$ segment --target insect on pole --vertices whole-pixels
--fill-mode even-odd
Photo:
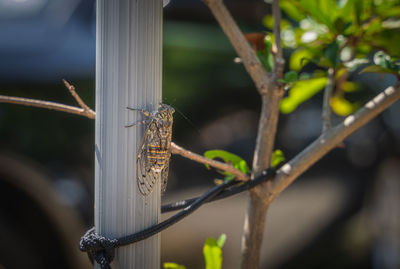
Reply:
[[[161,100],[162,60],[162,13],[163,4],[162,0],[97,0],[96,59],[96,113],[95,174],[95,226],[96,232],[109,238],[115,238],[139,231],[158,222],[160,213],[160,184],[155,184],[151,193],[145,195],[139,190],[137,182],[137,155],[141,139],[144,135],[145,125],[136,125],[129,128],[124,127],[130,123],[145,120],[142,114],[126,109],[130,107],[152,111],[157,109]],[[112,264],[113,268],[160,268],[160,236],[156,235],[146,240],[116,250],[114,260]]]

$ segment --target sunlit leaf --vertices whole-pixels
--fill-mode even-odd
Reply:
[[[360,85],[359,84],[354,82],[347,81],[341,84],[341,90],[343,90],[343,91],[348,93],[355,92],[360,89]]]
[[[314,56],[312,52],[310,50],[302,48],[296,50],[291,54],[289,63],[290,69],[291,70],[296,71],[300,71],[304,65],[308,63]]]
[[[306,80],[296,81],[292,86],[289,91],[289,96],[282,100],[280,105],[280,109],[282,113],[287,114],[293,112],[297,107],[299,105],[310,98],[324,88],[327,82],[327,77],[320,77],[318,78],[313,78]]]
[[[348,101],[342,97],[336,96],[332,97],[332,98],[330,103],[333,111],[338,115],[342,116],[346,116],[354,112],[358,109],[359,105],[357,104],[353,104]]]
[[[226,234],[221,234],[217,241],[217,245],[221,248],[223,247],[226,241]]]
[[[274,19],[272,15],[265,15],[263,19],[263,25],[268,28],[272,30],[274,25]],[[290,22],[285,19],[281,18],[281,30],[285,29],[291,25]]]
[[[186,269],[186,267],[185,266],[170,262],[167,262],[163,263],[163,268],[166,269]]]
[[[222,261],[223,259],[222,254],[222,250],[220,246],[216,240],[214,238],[210,237],[205,242],[203,249],[203,253],[205,261],[205,268],[208,269],[221,269],[222,267]]]
[[[333,23],[336,18],[337,14],[337,5],[335,0],[299,0],[299,2],[303,8],[305,10],[314,18],[318,21],[324,24],[330,29],[334,30]]]
[[[283,152],[280,150],[275,150],[272,154],[271,163],[271,167],[275,167],[281,163],[281,162],[285,160]]]
[[[250,169],[245,160],[238,156],[232,153],[222,150],[209,150],[204,153],[205,158],[213,159],[217,158],[221,159],[225,162],[230,164],[241,171],[242,172],[246,174],[248,173]],[[217,171],[226,176],[224,180],[229,180],[234,178],[235,177],[231,174],[227,172],[223,171]],[[206,163],[206,166],[209,170],[209,167]]]
[[[301,11],[302,10],[297,7],[296,6],[296,2],[295,2],[291,0],[283,0],[279,1],[280,8],[292,19],[296,21],[299,21],[305,18],[306,17],[305,13]]]

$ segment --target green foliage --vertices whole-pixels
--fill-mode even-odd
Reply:
[[[290,113],[295,110],[297,106],[306,101],[322,89],[326,83],[326,79],[322,78],[321,73],[309,72],[310,68],[303,68],[312,64],[311,70],[318,68],[324,70],[331,68],[335,69],[336,73],[340,70],[344,70],[345,75],[340,77],[336,76],[334,95],[331,104],[333,111],[339,115],[346,115],[360,105],[349,101],[344,93],[352,89],[363,89],[358,84],[356,88],[351,83],[352,73],[359,74],[359,68],[369,62],[371,55],[375,52],[373,64],[363,68],[362,72],[371,72],[393,74],[400,78],[400,64],[398,58],[400,58],[400,27],[400,0],[302,0],[280,0],[281,9],[289,20],[284,19],[281,24],[282,32],[282,42],[284,47],[292,50],[289,62],[290,71],[286,73],[284,77],[280,82],[285,83],[290,95],[282,100],[281,113]],[[266,16],[263,21],[264,26],[271,30],[273,24],[273,18]]]
[[[304,80],[300,80],[294,83],[292,87],[289,90],[289,95],[282,100],[280,105],[280,109],[282,113],[286,114],[290,113],[296,109],[298,105],[299,105],[310,98],[324,88],[327,82],[327,77],[318,77]]]
[[[275,150],[272,154],[271,163],[271,167],[275,167],[285,160],[283,152],[280,150]]]
[[[269,72],[273,71],[274,61],[273,55],[271,51],[272,47],[272,44],[270,36],[266,36],[264,39],[264,43],[265,45],[264,49],[257,51],[256,53],[260,61],[265,69]]]
[[[163,264],[163,268],[166,269],[186,269],[186,267],[185,266],[170,262],[166,262]]]
[[[205,158],[213,159],[217,158],[222,159],[225,163],[229,163],[237,169],[238,169],[245,174],[247,174],[248,173],[250,169],[245,160],[238,156],[232,153],[222,150],[209,150],[204,153]],[[225,176],[225,180],[230,180],[234,178],[234,175],[225,171],[217,171],[220,173]],[[209,165],[206,165],[207,168],[210,169]]]
[[[216,240],[211,237],[206,240],[203,249],[203,253],[205,261],[205,268],[208,269],[221,269],[222,267],[222,259],[223,261],[222,252],[222,248],[226,240],[226,236],[227,235],[223,234]]]
[[[298,80],[298,73],[294,71],[289,71],[284,74],[284,78],[277,81],[283,82],[281,83],[289,84],[294,82]]]
[[[374,56],[373,60],[375,64],[376,65],[371,65],[364,68],[360,73],[368,72],[381,73],[385,73],[394,74],[398,76],[400,75],[400,64],[398,60],[393,59],[388,55],[382,51],[378,51]]]

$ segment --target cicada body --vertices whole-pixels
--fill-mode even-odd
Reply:
[[[161,180],[161,186],[162,192],[165,192],[168,178],[169,164],[171,153],[171,149],[172,129],[174,109],[170,106],[163,104],[161,104],[158,109],[150,113],[149,111],[130,108],[127,109],[142,111],[140,112],[147,118],[141,122],[147,124],[145,132],[140,144],[137,155],[137,179],[138,187],[141,193],[146,196],[152,192],[159,179]],[[126,127],[136,125],[137,124],[132,124]]]

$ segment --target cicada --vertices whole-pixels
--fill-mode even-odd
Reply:
[[[146,129],[143,137],[141,140],[137,154],[137,175],[136,173],[138,187],[141,193],[145,196],[149,195],[153,190],[159,179],[161,180],[161,188],[162,192],[165,192],[168,178],[169,166],[169,162],[171,154],[171,142],[172,134],[173,114],[175,111],[171,106],[161,103],[157,110],[150,112],[146,110],[127,107],[129,109],[139,111],[147,118],[142,121],[125,126],[130,127],[139,123],[146,124]]]

